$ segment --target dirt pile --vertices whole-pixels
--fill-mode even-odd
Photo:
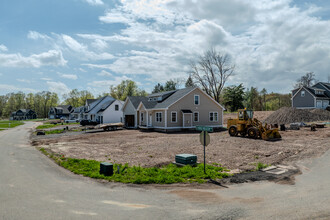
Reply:
[[[307,122],[322,121],[326,121],[330,120],[330,112],[325,110],[319,109],[298,109],[290,107],[282,107],[282,108],[276,111],[269,116],[265,119],[265,122],[269,124],[286,124],[298,122]]]

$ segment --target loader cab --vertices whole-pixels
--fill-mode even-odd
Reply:
[[[249,119],[252,119],[253,117],[253,112],[252,110],[240,109],[242,110],[238,110],[238,118],[239,120],[243,120],[245,121]]]

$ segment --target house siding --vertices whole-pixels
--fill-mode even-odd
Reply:
[[[292,103],[293,107],[302,108],[311,108],[315,107],[315,100],[314,96],[311,95],[309,91],[308,91],[304,88],[302,88],[293,98],[293,99]],[[305,91],[305,96],[303,97],[301,97],[301,92],[304,91]]]
[[[123,115],[122,108],[123,104],[121,101],[117,100],[116,100],[105,110],[101,113],[97,115],[102,116],[103,116],[103,123],[112,123],[123,122]],[[119,107],[118,111],[115,111],[115,105],[119,105]]]
[[[194,113],[195,112],[199,112],[199,121],[194,123],[194,116],[192,113],[192,126],[201,125],[205,125],[218,127],[222,127],[222,113],[223,109],[197,88],[190,93],[174,104],[168,108],[167,117],[167,127],[183,127],[183,113],[180,111],[183,109],[190,110]],[[218,122],[209,122],[209,112],[218,112]],[[177,111],[177,122],[175,123],[171,122],[171,112]],[[198,94],[200,98],[199,101],[199,105],[194,105],[194,96]],[[190,114],[186,114],[187,117],[190,117]]]
[[[134,115],[135,121],[135,128],[136,126],[137,128],[138,122],[136,117],[137,111],[134,106],[130,100],[128,100],[126,105],[124,106],[123,111],[123,122],[125,122],[125,116],[128,115]]]

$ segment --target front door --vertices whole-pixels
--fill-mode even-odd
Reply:
[[[191,127],[192,125],[192,113],[183,113],[183,125],[184,129],[186,127]]]

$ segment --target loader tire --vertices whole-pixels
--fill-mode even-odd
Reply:
[[[258,130],[255,128],[249,128],[247,132],[248,133],[248,137],[251,138],[257,139],[258,135]]]
[[[228,131],[230,136],[237,136],[238,132],[237,131],[237,127],[235,126],[230,126],[230,127]]]

